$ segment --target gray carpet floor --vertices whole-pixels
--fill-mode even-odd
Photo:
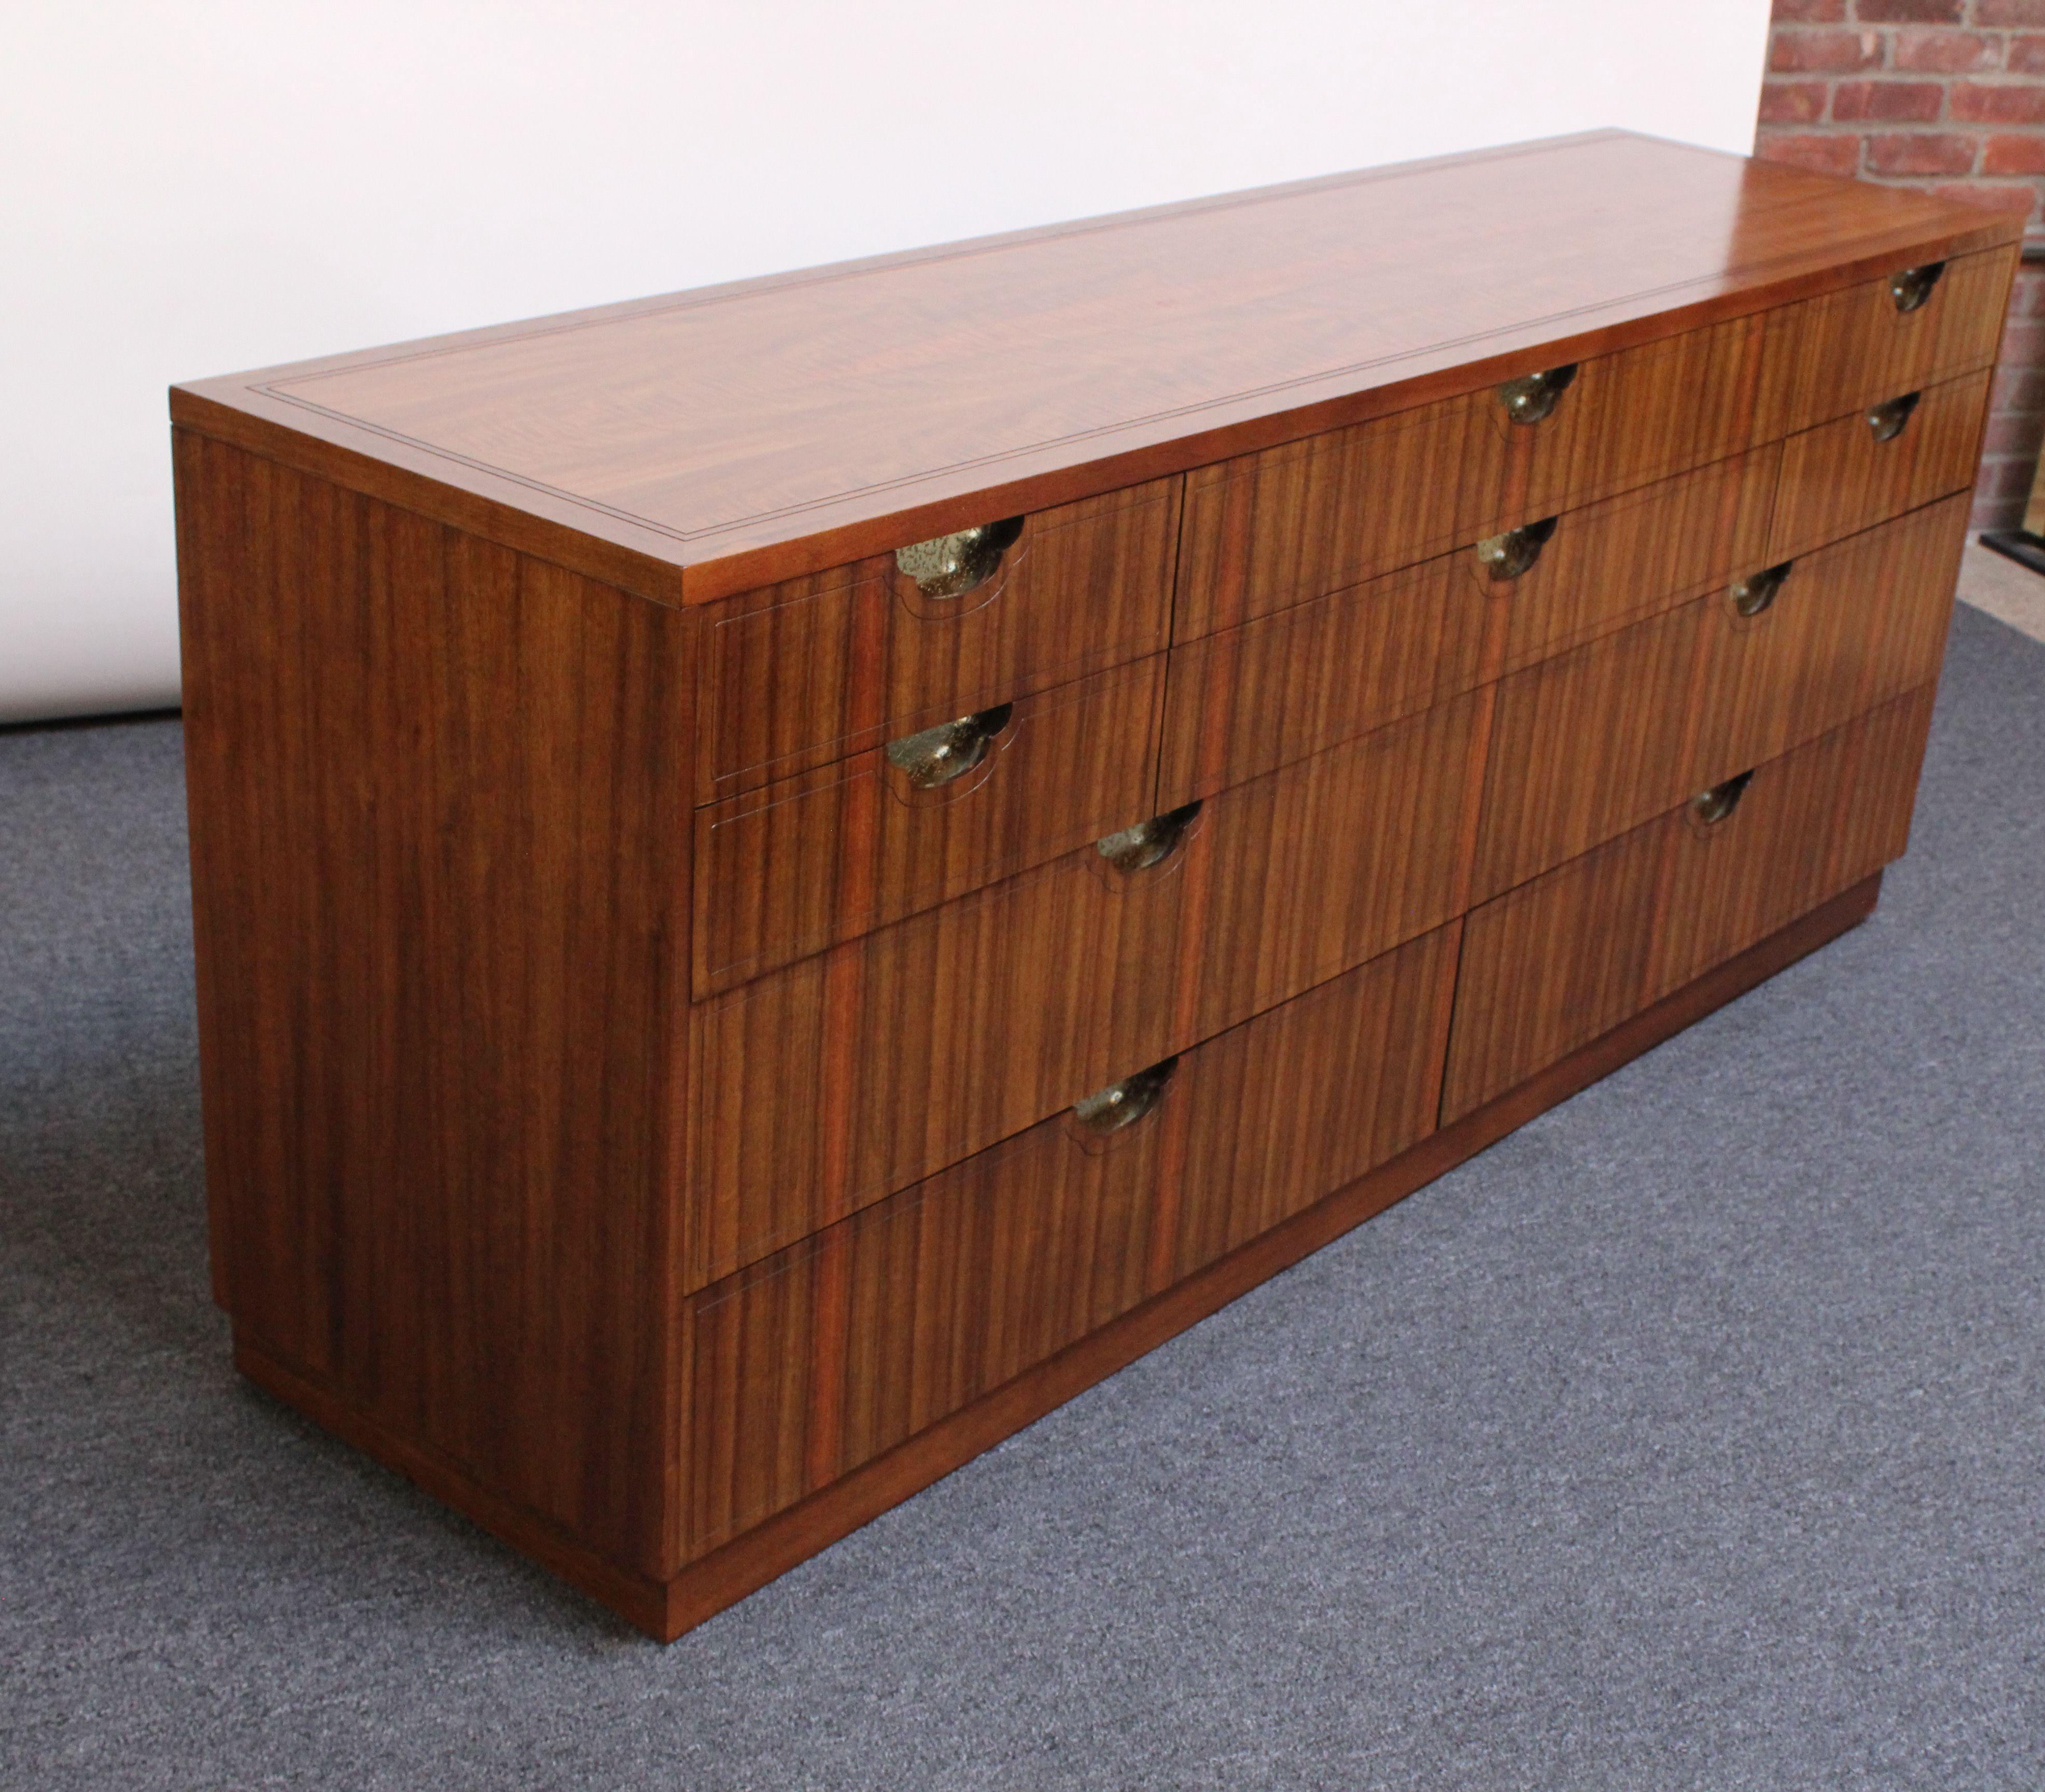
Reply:
[[[1364,1788],[2024,1788],[2045,1786],[2045,648],[1964,609],[1958,622],[1912,847],[1870,924],[1528,1128],[664,1651],[645,1641],[425,1497],[237,1382],[206,1287],[178,728],[165,722],[0,735],[0,1782],[10,1787]]]

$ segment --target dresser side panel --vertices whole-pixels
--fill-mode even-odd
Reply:
[[[669,1251],[687,944],[686,619],[672,611],[226,445],[181,430],[176,437],[188,777],[208,1185],[218,1293],[243,1331],[329,1393],[634,1570],[667,1573],[670,1447]]]

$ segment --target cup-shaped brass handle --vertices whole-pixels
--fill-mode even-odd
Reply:
[[[1690,809],[1698,819],[1708,825],[1720,823],[1734,814],[1754,773],[1750,769],[1702,792],[1691,800]]]
[[[1889,287],[1897,312],[1907,314],[1920,308],[1926,303],[1946,268],[1946,261],[1941,260],[1901,270],[1891,276]]]
[[[1103,837],[1096,842],[1097,850],[1120,871],[1132,872],[1153,866],[1169,857],[1181,842],[1203,804],[1197,800]]]
[[[1866,420],[1877,442],[1885,442],[1900,436],[1918,405],[1922,394],[1912,391],[1874,406],[1866,413]]]
[[[1577,376],[1578,364],[1571,363],[1505,381],[1496,387],[1496,393],[1512,422],[1532,425],[1551,414],[1560,396]]]
[[[1531,569],[1539,560],[1543,548],[1555,533],[1559,518],[1551,516],[1480,541],[1476,546],[1477,559],[1488,569],[1491,580],[1502,581],[1516,579]]]
[[[1008,724],[1014,705],[1004,703],[888,742],[884,750],[890,762],[906,774],[909,783],[917,788],[933,788],[949,783],[981,762],[991,743]]]
[[[1793,568],[1794,561],[1785,561],[1735,580],[1730,588],[1730,596],[1736,612],[1744,617],[1758,616],[1773,604]]]
[[[910,545],[895,550],[895,559],[899,572],[912,580],[925,598],[946,599],[963,595],[985,582],[998,569],[1005,553],[1020,537],[1025,518],[1016,516]]]
[[[1139,1120],[1156,1106],[1176,1068],[1176,1054],[1087,1096],[1073,1104],[1073,1113],[1080,1123],[1093,1131],[1104,1134],[1116,1131]]]

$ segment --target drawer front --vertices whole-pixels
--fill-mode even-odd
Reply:
[[[1878,870],[1904,853],[1934,692],[1928,685],[1757,769],[1729,815],[1708,823],[1688,804],[1471,912],[1466,924],[1442,1108],[1443,1124],[1461,1118]]]
[[[1161,862],[1123,871],[1092,847],[769,975],[698,1007],[692,1014],[691,1190],[684,1256],[688,1287],[701,1286],[1048,1116],[1127,1071],[1184,1049],[1450,919],[1463,910],[1487,701],[1479,692],[1230,791],[1205,804]]]
[[[698,801],[710,801],[881,745],[884,741],[1161,649],[1166,643],[1181,482],[1173,477],[1029,515],[979,584],[955,595],[942,595],[943,581],[924,572],[934,595],[887,554],[707,607],[701,623]]]
[[[1893,412],[1878,430],[1870,412],[1859,412],[1794,436],[1784,444],[1782,468],[1768,558],[1785,560],[1973,485],[1990,375],[1985,372],[1922,390],[1893,436],[1881,433],[1896,421]],[[1892,402],[1902,403],[1912,395],[1905,392]]]
[[[1064,1112],[694,1297],[686,1310],[685,1559],[692,1559],[961,1409],[1200,1267],[1415,1144],[1434,1125],[1455,960],[1454,927],[1426,936],[1184,1053],[1141,1118],[1103,1135]]]
[[[1403,718],[1473,688],[1481,680],[1491,600],[1485,584],[1471,576],[1467,556],[1446,556],[1231,630],[1174,646],[1170,655],[1158,806],[1161,809],[1201,798]]]
[[[1500,686],[1473,878],[1473,900],[1484,901],[1895,696],[1937,678],[1970,499],[1963,494],[1793,562],[1779,584],[1761,584],[1766,607],[1747,615],[1731,588],[1504,680]]]
[[[1781,309],[1770,315],[1757,430],[1760,438],[1773,440],[1867,408],[1900,392],[1916,390],[1990,366],[1996,358],[2015,261],[2014,251],[1993,250],[1954,259],[1947,264],[1926,293],[1901,269],[1832,294]]]
[[[1557,655],[1727,584],[1735,574],[1762,562],[1779,468],[1780,448],[1773,444],[1562,514],[1531,568],[1515,579],[1493,585],[1502,596],[1502,642],[1495,657],[1500,672],[1510,672]]]
[[[1185,526],[1175,607],[1174,639],[1188,641],[1307,601],[1433,556],[1457,544],[1462,480],[1473,476],[1492,490],[1500,479],[1504,450],[1483,414],[1488,393],[1463,396],[1198,469],[1187,476]]]
[[[1487,395],[1481,414],[1493,450],[1473,459],[1470,474],[1460,482],[1465,505],[1459,532],[1464,539],[1484,536],[1528,518],[1550,515],[1743,452],[1753,440],[1754,406],[1759,373],[1764,318],[1741,318],[1581,363],[1567,385],[1546,400],[1519,407],[1506,402],[1511,383]]]
[[[1159,806],[1204,796],[1454,696],[1503,670],[1539,661],[1730,580],[1735,570],[1759,564],[1764,550],[1778,452],[1773,445],[1537,523],[1509,541],[1490,541],[1173,648],[1171,656]]]
[[[1160,653],[908,739],[695,811],[694,992],[700,997],[1063,854],[1151,812],[1165,659]]]
[[[1750,317],[1581,363],[1550,404],[1515,405],[1500,386],[1215,465],[1188,475],[1173,638],[1186,642],[1308,601],[1528,520],[1552,514],[1741,453],[1750,445],[1763,322]]]

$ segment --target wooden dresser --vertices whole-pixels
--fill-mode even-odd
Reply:
[[[205,1120],[214,1276],[242,1371],[660,1637],[671,1637],[1867,915],[1907,834],[2020,222],[2005,215],[1617,133],[1597,133],[922,251],[179,387],[172,391]]]

